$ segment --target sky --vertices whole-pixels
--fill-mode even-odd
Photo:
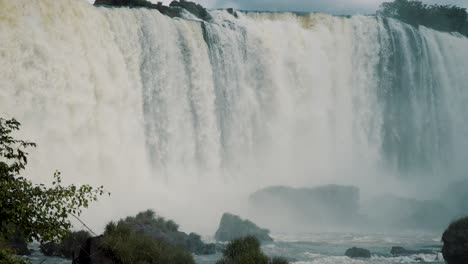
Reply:
[[[374,13],[382,2],[390,0],[190,0],[201,4],[208,8],[221,8],[232,7],[241,10],[281,11],[285,11],[322,12],[334,14],[365,14]],[[468,8],[468,0],[425,0],[423,1],[428,3],[451,4],[455,4],[455,5]],[[172,1],[170,0],[162,0],[163,3],[168,4]],[[159,0],[149,0],[156,3]],[[87,0],[91,2],[94,0]]]

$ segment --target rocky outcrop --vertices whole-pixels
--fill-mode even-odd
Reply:
[[[252,194],[249,200],[252,210],[261,222],[271,222],[270,219],[275,219],[275,223],[281,228],[287,225],[299,228],[321,225],[324,226],[349,226],[359,221],[359,205],[360,195],[358,187],[335,185],[327,185],[311,188],[294,188],[282,186],[270,187],[260,190]]]
[[[148,1],[144,0],[96,0],[94,4],[95,6],[118,7],[142,8],[155,9],[161,13],[170,17],[183,17],[183,13],[182,10],[185,10],[201,20],[208,21],[213,20],[207,9],[200,5],[193,2],[183,0],[179,1],[172,1],[169,7],[162,4],[162,2],[158,2],[158,4],[154,4]]]
[[[238,15],[236,11],[232,8],[227,8],[226,11],[230,14],[234,16],[236,18],[238,18]]]
[[[213,19],[212,18],[208,11],[202,6],[193,2],[182,0],[178,1],[172,1],[170,5],[170,7],[177,7],[182,8],[186,10],[195,16],[205,21],[209,21]]]
[[[421,254],[436,254],[438,253],[431,250],[424,249],[416,250],[410,250],[403,247],[395,246],[394,248],[393,246],[390,253],[394,256],[396,257],[401,256],[407,256]]]
[[[464,264],[468,263],[468,217],[459,220],[451,224],[444,233],[442,237],[443,244],[442,253],[444,258],[448,264]]]
[[[361,248],[354,247],[347,250],[346,249],[345,255],[351,258],[369,258],[371,257],[371,253],[369,250]]]
[[[265,242],[270,242],[274,240],[269,236],[269,230],[258,227],[257,225],[250,221],[241,219],[240,217],[229,213],[226,213],[222,216],[219,227],[215,234],[215,239],[222,242],[235,240],[243,237],[252,236],[260,241]]]
[[[158,5],[145,0],[96,0],[94,4],[94,5],[99,6],[101,5],[106,6],[127,7],[141,7],[152,8],[156,9]]]

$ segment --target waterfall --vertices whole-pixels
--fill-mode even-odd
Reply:
[[[0,0],[0,116],[17,118],[24,125],[19,136],[37,142],[38,150],[31,150],[29,173],[34,181],[47,180],[55,169],[60,169],[68,182],[102,184],[139,198],[135,198],[163,211],[170,207],[195,211],[206,206],[190,198],[192,193],[203,193],[213,207],[225,203],[211,198],[249,192],[263,186],[280,184],[298,186],[335,182],[360,184],[411,179],[446,179],[464,177],[468,164],[464,161],[468,147],[468,126],[465,114],[468,110],[468,39],[459,35],[439,32],[423,27],[417,28],[389,19],[367,16],[340,17],[321,14],[298,15],[290,13],[240,13],[238,19],[223,10],[211,11],[212,22],[167,17],[154,10],[119,8],[97,8],[79,0]],[[158,193],[160,200],[149,203],[146,194]],[[176,193],[174,186],[183,186],[184,194]],[[177,202],[170,198],[180,196],[187,196]]]

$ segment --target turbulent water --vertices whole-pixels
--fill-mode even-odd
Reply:
[[[271,185],[309,186],[327,183],[355,184],[369,193],[392,190],[426,196],[449,180],[461,178],[467,170],[468,128],[465,114],[468,110],[468,39],[462,36],[409,26],[394,20],[375,17],[355,16],[348,18],[317,14],[299,16],[291,13],[239,13],[237,18],[223,10],[211,11],[214,20],[209,23],[190,19],[171,19],[154,10],[118,8],[97,8],[78,0],[0,0],[0,117],[14,117],[24,124],[19,136],[38,142],[38,149],[32,151],[28,173],[34,181],[46,181],[57,168],[68,182],[102,184],[114,194],[94,207],[85,218],[98,230],[106,221],[148,208],[155,208],[162,214],[173,218],[188,230],[213,232],[221,213],[225,211],[241,212],[244,207],[244,197],[256,189]]]
[[[321,233],[321,234],[281,235],[274,237],[278,242],[265,245],[261,249],[270,256],[282,256],[290,260],[292,264],[403,264],[429,263],[434,264],[444,264],[443,258],[441,253],[435,254],[417,254],[405,256],[391,256],[390,251],[392,246],[403,246],[410,249],[422,249],[436,252],[441,250],[438,244],[439,238],[433,236],[423,235],[419,235],[412,233],[401,236],[367,235],[350,233],[344,234]],[[352,259],[342,255],[350,246],[357,246],[369,249],[372,253],[371,259]],[[33,264],[70,264],[70,261],[57,258],[46,258],[36,251],[30,258]],[[221,258],[220,254],[205,256],[195,256],[196,263],[201,264],[214,264]]]

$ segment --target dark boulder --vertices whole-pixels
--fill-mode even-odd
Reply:
[[[158,4],[154,4],[148,1],[144,0],[96,0],[94,4],[95,6],[110,7],[118,7],[139,8],[156,9],[161,13],[170,17],[182,17],[180,8],[174,8],[163,5],[160,1]]]
[[[96,0],[94,4],[94,5],[99,6],[107,6],[126,7],[141,7],[152,8],[156,9],[157,5],[145,0]]]
[[[207,9],[200,5],[193,2],[183,0],[179,1],[174,1],[168,6],[163,5],[161,1],[156,4],[154,4],[146,0],[96,0],[94,4],[95,6],[112,7],[144,8],[151,9],[156,9],[161,13],[170,17],[183,17],[181,10],[185,10],[192,14],[196,17],[205,21],[209,21],[213,19]]]
[[[170,7],[177,7],[182,8],[186,10],[195,16],[205,21],[209,21],[213,19],[212,18],[208,11],[202,6],[193,2],[182,0],[178,1],[173,1],[170,3]]]
[[[369,258],[371,257],[371,253],[369,250],[361,248],[354,247],[347,250],[346,250],[345,254],[347,257],[354,258]]]
[[[229,9],[226,9],[228,13],[232,15],[236,18],[238,18],[238,15],[236,11],[232,8],[227,8]]]
[[[394,256],[407,256],[419,254],[436,254],[438,253],[431,250],[424,249],[418,250],[409,250],[403,247],[395,246],[394,248],[393,246],[390,253]]]
[[[274,240],[269,236],[269,230],[261,228],[252,222],[248,220],[243,220],[238,216],[226,213],[222,216],[219,227],[215,234],[215,239],[222,242],[235,240],[243,237],[252,236],[263,242],[270,242]]]
[[[468,217],[459,220],[451,224],[444,233],[442,237],[443,244],[442,253],[444,258],[448,264],[464,264],[468,263]]]

